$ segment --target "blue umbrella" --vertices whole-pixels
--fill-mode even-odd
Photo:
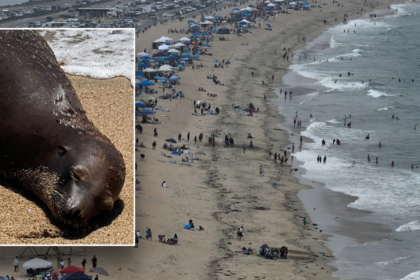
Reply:
[[[172,77],[171,75],[170,80],[177,80],[181,77],[175,75],[173,76]]]
[[[157,61],[162,62],[166,61],[166,59],[160,58],[162,59],[158,59]]]
[[[171,56],[166,59],[168,60],[177,60],[177,58]]]
[[[263,9],[265,10],[271,10],[271,8],[267,7],[265,8]]]
[[[195,21],[193,20],[188,20],[188,23],[193,23]]]
[[[217,15],[213,18],[222,18],[222,16],[218,15]]]
[[[182,154],[176,151],[174,152],[173,152],[170,154],[176,155],[180,155]]]
[[[194,25],[192,25],[191,28],[200,28],[200,26],[196,24]]]
[[[152,78],[155,79],[160,79],[165,77],[156,76]]]
[[[139,112],[141,114],[154,114],[157,112],[147,109],[145,109]]]
[[[156,80],[166,80],[168,79],[164,77],[160,77]]]
[[[203,21],[205,21],[207,19],[203,17],[203,18],[200,19]]]
[[[146,104],[140,102],[136,102],[135,106],[138,107],[145,107],[148,105],[144,105]]]
[[[141,60],[145,60],[152,59],[152,57],[146,56],[141,58],[143,59]]]
[[[140,67],[144,67],[145,68],[149,67],[149,65],[144,63],[143,63],[138,66]]]
[[[219,60],[215,60],[212,62],[221,62]]]
[[[201,34],[204,36],[210,36],[210,34],[206,33]]]
[[[177,141],[175,139],[171,138],[164,140],[167,142],[173,143],[177,143]]]
[[[163,52],[159,52],[155,54],[154,53],[153,57],[158,57],[165,56],[167,55]]]
[[[200,36],[202,34],[198,33],[193,33],[192,36]]]
[[[137,76],[144,76],[144,74],[140,71],[136,71],[135,74]]]
[[[136,84],[136,85],[143,86],[150,86],[155,85],[154,83],[146,80],[145,80],[141,82]]]
[[[193,56],[189,54],[186,54],[182,55],[182,58],[193,58]]]
[[[271,28],[271,25],[269,24],[265,24],[270,28]]]
[[[169,42],[166,42],[163,44],[167,45],[171,45],[173,43]]]
[[[202,45],[204,46],[208,46],[209,47],[211,45],[205,44]]]

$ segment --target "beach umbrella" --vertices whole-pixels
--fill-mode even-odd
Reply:
[[[89,276],[81,272],[74,272],[69,274],[65,276],[64,275],[64,280],[92,280],[92,277]]]
[[[266,6],[271,7],[275,6],[275,4],[271,3]]]
[[[145,60],[152,59],[152,57],[146,56],[145,56],[141,58],[143,59],[141,60]]]
[[[167,52],[170,53],[179,53],[179,51],[175,49],[171,49]]]
[[[182,58],[193,58],[193,56],[189,54],[186,54],[182,55]]]
[[[158,59],[158,62],[165,62],[167,60],[165,59],[162,58]]]
[[[204,36],[210,36],[210,34],[206,33],[201,34]]]
[[[177,155],[181,155],[181,153],[176,151],[174,152],[173,152],[170,154]]]
[[[168,45],[172,45],[172,43],[170,42],[166,42],[163,44]]]
[[[192,28],[200,28],[200,26],[196,24],[195,24],[190,27]]]
[[[135,107],[146,107],[146,105],[144,103],[140,102],[136,102],[135,105]]]
[[[152,82],[148,81],[144,80],[146,81],[143,81],[137,84],[137,85],[142,86],[151,86],[156,85]]]
[[[269,24],[265,24],[270,28],[271,28],[271,25]]]
[[[172,77],[171,75],[170,80],[177,80],[181,77],[175,75],[173,76]]]
[[[153,57],[158,57],[165,56],[167,55],[163,52],[159,52],[155,54],[154,53]]]
[[[146,80],[146,78],[142,76],[136,76],[136,81],[138,82],[142,82],[140,81]]]
[[[157,48],[160,50],[167,50],[169,47],[166,45],[162,45]]]
[[[200,33],[193,33],[192,36],[200,36],[202,34]]]
[[[92,268],[91,267],[90,272],[94,272],[100,274],[100,275],[109,276],[108,272],[104,269],[99,267],[94,267],[96,268]]]
[[[62,274],[66,273],[64,274],[69,274],[75,272],[79,272],[84,273],[85,271],[85,269],[74,266],[70,266],[60,270],[61,275]]]
[[[211,46],[207,44],[203,44],[203,46],[207,46],[209,47]]]
[[[144,74],[140,71],[136,71],[135,74],[137,76],[144,76]]]
[[[194,23],[194,20],[188,20],[188,23]]]
[[[267,7],[265,8],[263,9],[265,10],[271,10],[271,8]]]
[[[144,63],[141,64],[137,66],[144,68],[150,67],[149,66],[149,65]]]
[[[162,37],[154,41],[155,42],[163,42],[172,41],[173,39],[168,37],[162,36]]]
[[[172,56],[169,57],[165,60],[169,60],[173,61],[174,60],[178,60],[174,57],[170,57]]]
[[[292,2],[290,2],[289,5],[296,5],[298,3]]]
[[[173,143],[177,143],[177,141],[175,139],[171,138],[164,140],[167,142]]]
[[[223,17],[219,15],[215,15],[217,16],[214,16],[214,18],[221,18]]]
[[[147,68],[142,71],[144,72],[156,72],[156,70],[151,68]]]
[[[204,18],[202,18],[199,20],[205,21],[207,19],[203,17]]]
[[[143,110],[138,113],[143,114],[155,114],[156,112],[152,110],[146,109]]]
[[[140,57],[148,56],[148,54],[144,52],[141,52],[136,55]]]
[[[190,39],[185,37],[183,37],[178,40],[180,41],[190,41]]]
[[[52,266],[52,262],[46,261],[38,258],[34,258],[34,259],[28,261],[23,264],[22,267],[24,269],[30,269],[47,268],[51,268]]]

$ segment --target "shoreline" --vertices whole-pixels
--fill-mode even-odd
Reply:
[[[349,207],[347,206],[360,198],[332,190],[326,187],[324,183],[315,181],[304,177],[307,172],[306,168],[300,167],[304,163],[294,158],[293,168],[299,169],[299,171],[293,174],[300,184],[309,188],[299,189],[297,197],[304,207],[306,212],[313,220],[322,225],[323,230],[328,234],[327,240],[325,243],[326,248],[333,254],[342,247],[355,244],[363,244],[368,242],[380,240],[390,235],[394,231],[380,223],[365,222],[362,218],[372,213],[372,212]],[[294,95],[305,94],[316,90],[306,87],[305,84],[317,81],[301,76],[290,69],[281,77],[284,84],[283,90],[293,90]],[[371,13],[376,13],[378,18],[390,15],[395,14],[394,10],[390,11],[381,5],[382,9],[375,10]],[[311,41],[308,42],[314,46],[307,48],[307,46],[296,51],[299,54],[303,52],[311,51],[316,43],[315,41],[325,33],[326,29]],[[283,120],[277,124],[279,128],[286,131],[290,134],[293,130],[293,126],[286,127],[285,116],[282,115]],[[388,3],[387,6],[406,4],[411,3],[408,1],[397,1],[397,3]],[[338,269],[333,263],[338,259],[334,258],[327,264],[334,269],[333,271]],[[278,92],[280,87],[276,87],[273,91],[277,96],[278,101],[282,98]],[[295,132],[292,133],[297,140],[300,135],[300,131],[304,131],[307,127],[303,127],[298,133],[297,138]],[[312,139],[304,137],[304,143],[313,143]],[[303,85],[298,85],[298,79],[305,81]],[[289,145],[291,145],[293,136],[289,136]],[[338,225],[330,221],[338,219]],[[325,46],[319,46],[322,50],[329,48]],[[358,19],[369,19],[369,17],[363,16]],[[280,111],[282,105],[277,105],[278,111]],[[300,91],[295,94],[295,90],[300,87]],[[297,151],[306,150],[299,147]],[[357,18],[350,18],[348,22]],[[293,85],[289,87],[288,82]],[[322,207],[327,204],[329,207]]]

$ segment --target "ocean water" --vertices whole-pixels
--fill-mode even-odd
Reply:
[[[420,165],[420,31],[420,4],[392,5],[399,11],[394,14],[375,18],[367,17],[331,28],[304,49],[294,53],[293,64],[283,81],[292,88],[284,89],[282,95],[277,88],[279,110],[287,118],[282,127],[311,139],[314,143],[304,143],[302,148],[293,155],[301,162],[300,167],[306,170],[305,178],[325,183],[328,189],[359,197],[347,207],[370,211],[362,220],[379,224],[391,232],[384,238],[363,243],[346,244],[334,251],[337,260],[331,264],[339,269],[334,275],[344,280],[357,279],[420,279],[420,169],[415,168]],[[296,110],[302,123],[302,128],[292,128]],[[327,164],[317,163],[317,155],[327,156]],[[293,98],[284,98],[285,89],[294,92]],[[350,116],[351,128],[344,126],[345,115]],[[341,146],[333,145],[332,139],[341,139]],[[311,89],[300,94],[302,87]],[[297,135],[292,140],[299,146]],[[320,144],[324,138],[327,145]],[[369,133],[370,139],[364,139]],[[369,154],[371,161],[366,160]],[[413,129],[417,123],[418,129]],[[393,160],[396,166],[391,166]]]
[[[133,86],[135,84],[134,69],[135,62],[134,55],[134,31],[129,29],[109,30],[105,30],[93,29],[89,30],[77,29],[65,29],[67,30],[47,31],[41,31],[40,34],[46,38],[47,42],[53,51],[58,61],[62,63],[62,67],[65,72],[72,75],[87,76],[97,79],[107,79],[117,77],[124,77],[129,78]]]

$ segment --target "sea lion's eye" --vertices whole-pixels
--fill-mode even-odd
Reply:
[[[60,150],[58,154],[61,158],[63,156],[67,153],[67,149],[64,147],[60,145],[58,148]]]

